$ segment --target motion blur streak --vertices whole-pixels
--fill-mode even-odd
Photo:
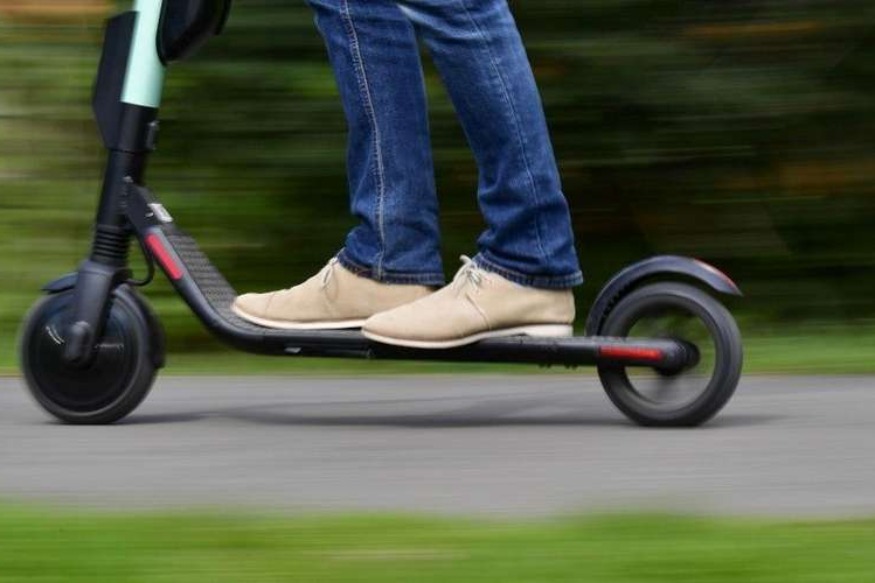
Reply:
[[[875,4],[868,0],[681,2],[674,0],[540,0],[513,3],[541,85],[572,209],[588,284],[579,293],[584,307],[608,274],[642,255],[666,252],[699,256],[729,272],[748,297],[736,308],[746,332],[812,335],[828,326],[855,333],[874,328],[875,172],[872,43]],[[349,224],[344,164],[345,124],[326,55],[304,1],[236,2],[227,31],[192,60],[169,71],[161,142],[149,179],[184,228],[192,230],[237,287],[271,289],[296,283],[336,251]],[[41,1],[0,0],[0,205],[0,323],[10,334],[39,284],[76,265],[86,250],[104,155],[89,110],[91,85],[100,50],[102,22],[116,7],[106,0]],[[427,68],[447,258],[470,252],[481,223],[475,204],[476,168],[433,68]],[[176,349],[202,350],[213,345],[162,285],[152,290]]]

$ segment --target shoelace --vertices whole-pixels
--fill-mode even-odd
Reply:
[[[339,262],[338,258],[334,256],[322,270],[321,285],[321,289],[326,289],[334,275],[335,267]]]
[[[485,271],[480,268],[470,257],[463,255],[460,258],[463,265],[457,273],[454,282],[457,286],[461,286],[467,283],[472,285],[475,289],[479,290],[486,276]]]

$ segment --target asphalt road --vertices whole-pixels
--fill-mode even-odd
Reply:
[[[592,376],[460,376],[345,379],[273,378],[164,378],[142,407],[124,423],[108,427],[69,427],[50,420],[31,402],[19,380],[0,380],[0,500],[32,499],[116,508],[196,506],[250,506],[298,511],[383,511],[526,516],[621,508],[682,510],[700,512],[813,516],[875,515],[875,377],[746,377],[734,400],[713,423],[695,430],[648,430],[630,425],[611,405]]]

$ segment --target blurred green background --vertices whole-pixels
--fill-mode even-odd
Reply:
[[[634,514],[521,521],[380,516],[291,516],[280,513],[203,512],[125,513],[0,505],[0,580],[4,583],[138,583],[146,581],[237,583],[317,582],[322,583],[445,583],[494,582],[509,583],[558,582],[615,583],[870,583],[875,565],[875,523],[871,520],[817,521],[709,518],[650,514]]]
[[[539,79],[574,219],[587,285],[579,290],[580,324],[594,295],[608,276],[628,263],[656,253],[689,254],[711,262],[733,275],[747,295],[734,305],[757,370],[819,370],[872,371],[875,346],[875,172],[873,83],[875,79],[874,4],[869,0],[678,1],[674,0],[520,0],[512,2]],[[174,66],[167,77],[161,145],[152,161],[148,180],[183,228],[191,232],[239,290],[264,290],[289,286],[314,273],[339,247],[350,224],[344,164],[345,123],[324,49],[304,0],[238,0],[225,33],[191,61]],[[31,2],[0,0],[0,283],[1,369],[14,367],[14,334],[20,319],[44,282],[73,269],[87,251],[104,155],[90,112],[91,85],[99,56],[104,17],[129,4],[90,0]],[[427,65],[447,267],[451,270],[459,253],[470,253],[482,223],[475,201],[476,167],[434,68]],[[163,281],[146,292],[161,314],[175,352],[200,355],[218,349]]]

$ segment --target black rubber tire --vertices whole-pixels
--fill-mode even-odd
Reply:
[[[40,406],[56,418],[68,424],[97,425],[114,423],[134,411],[147,396],[155,379],[158,360],[153,353],[155,334],[161,334],[161,330],[154,330],[151,320],[131,291],[114,293],[103,339],[96,348],[97,353],[92,364],[83,368],[73,367],[64,362],[62,331],[66,328],[73,297],[72,290],[43,297],[32,308],[25,318],[19,340],[21,367],[30,393]]]
[[[727,309],[712,296],[693,286],[675,282],[663,282],[646,285],[632,292],[617,303],[606,319],[600,336],[627,337],[635,324],[655,310],[672,309],[685,312],[699,320],[707,330],[714,344],[714,361],[713,370],[705,388],[693,401],[674,408],[661,406],[639,394],[623,366],[599,366],[598,371],[602,384],[612,402],[629,418],[640,425],[655,427],[685,427],[698,426],[712,418],[725,406],[736,390],[743,366],[743,349],[741,335],[734,319]],[[677,376],[693,373],[682,371]]]

